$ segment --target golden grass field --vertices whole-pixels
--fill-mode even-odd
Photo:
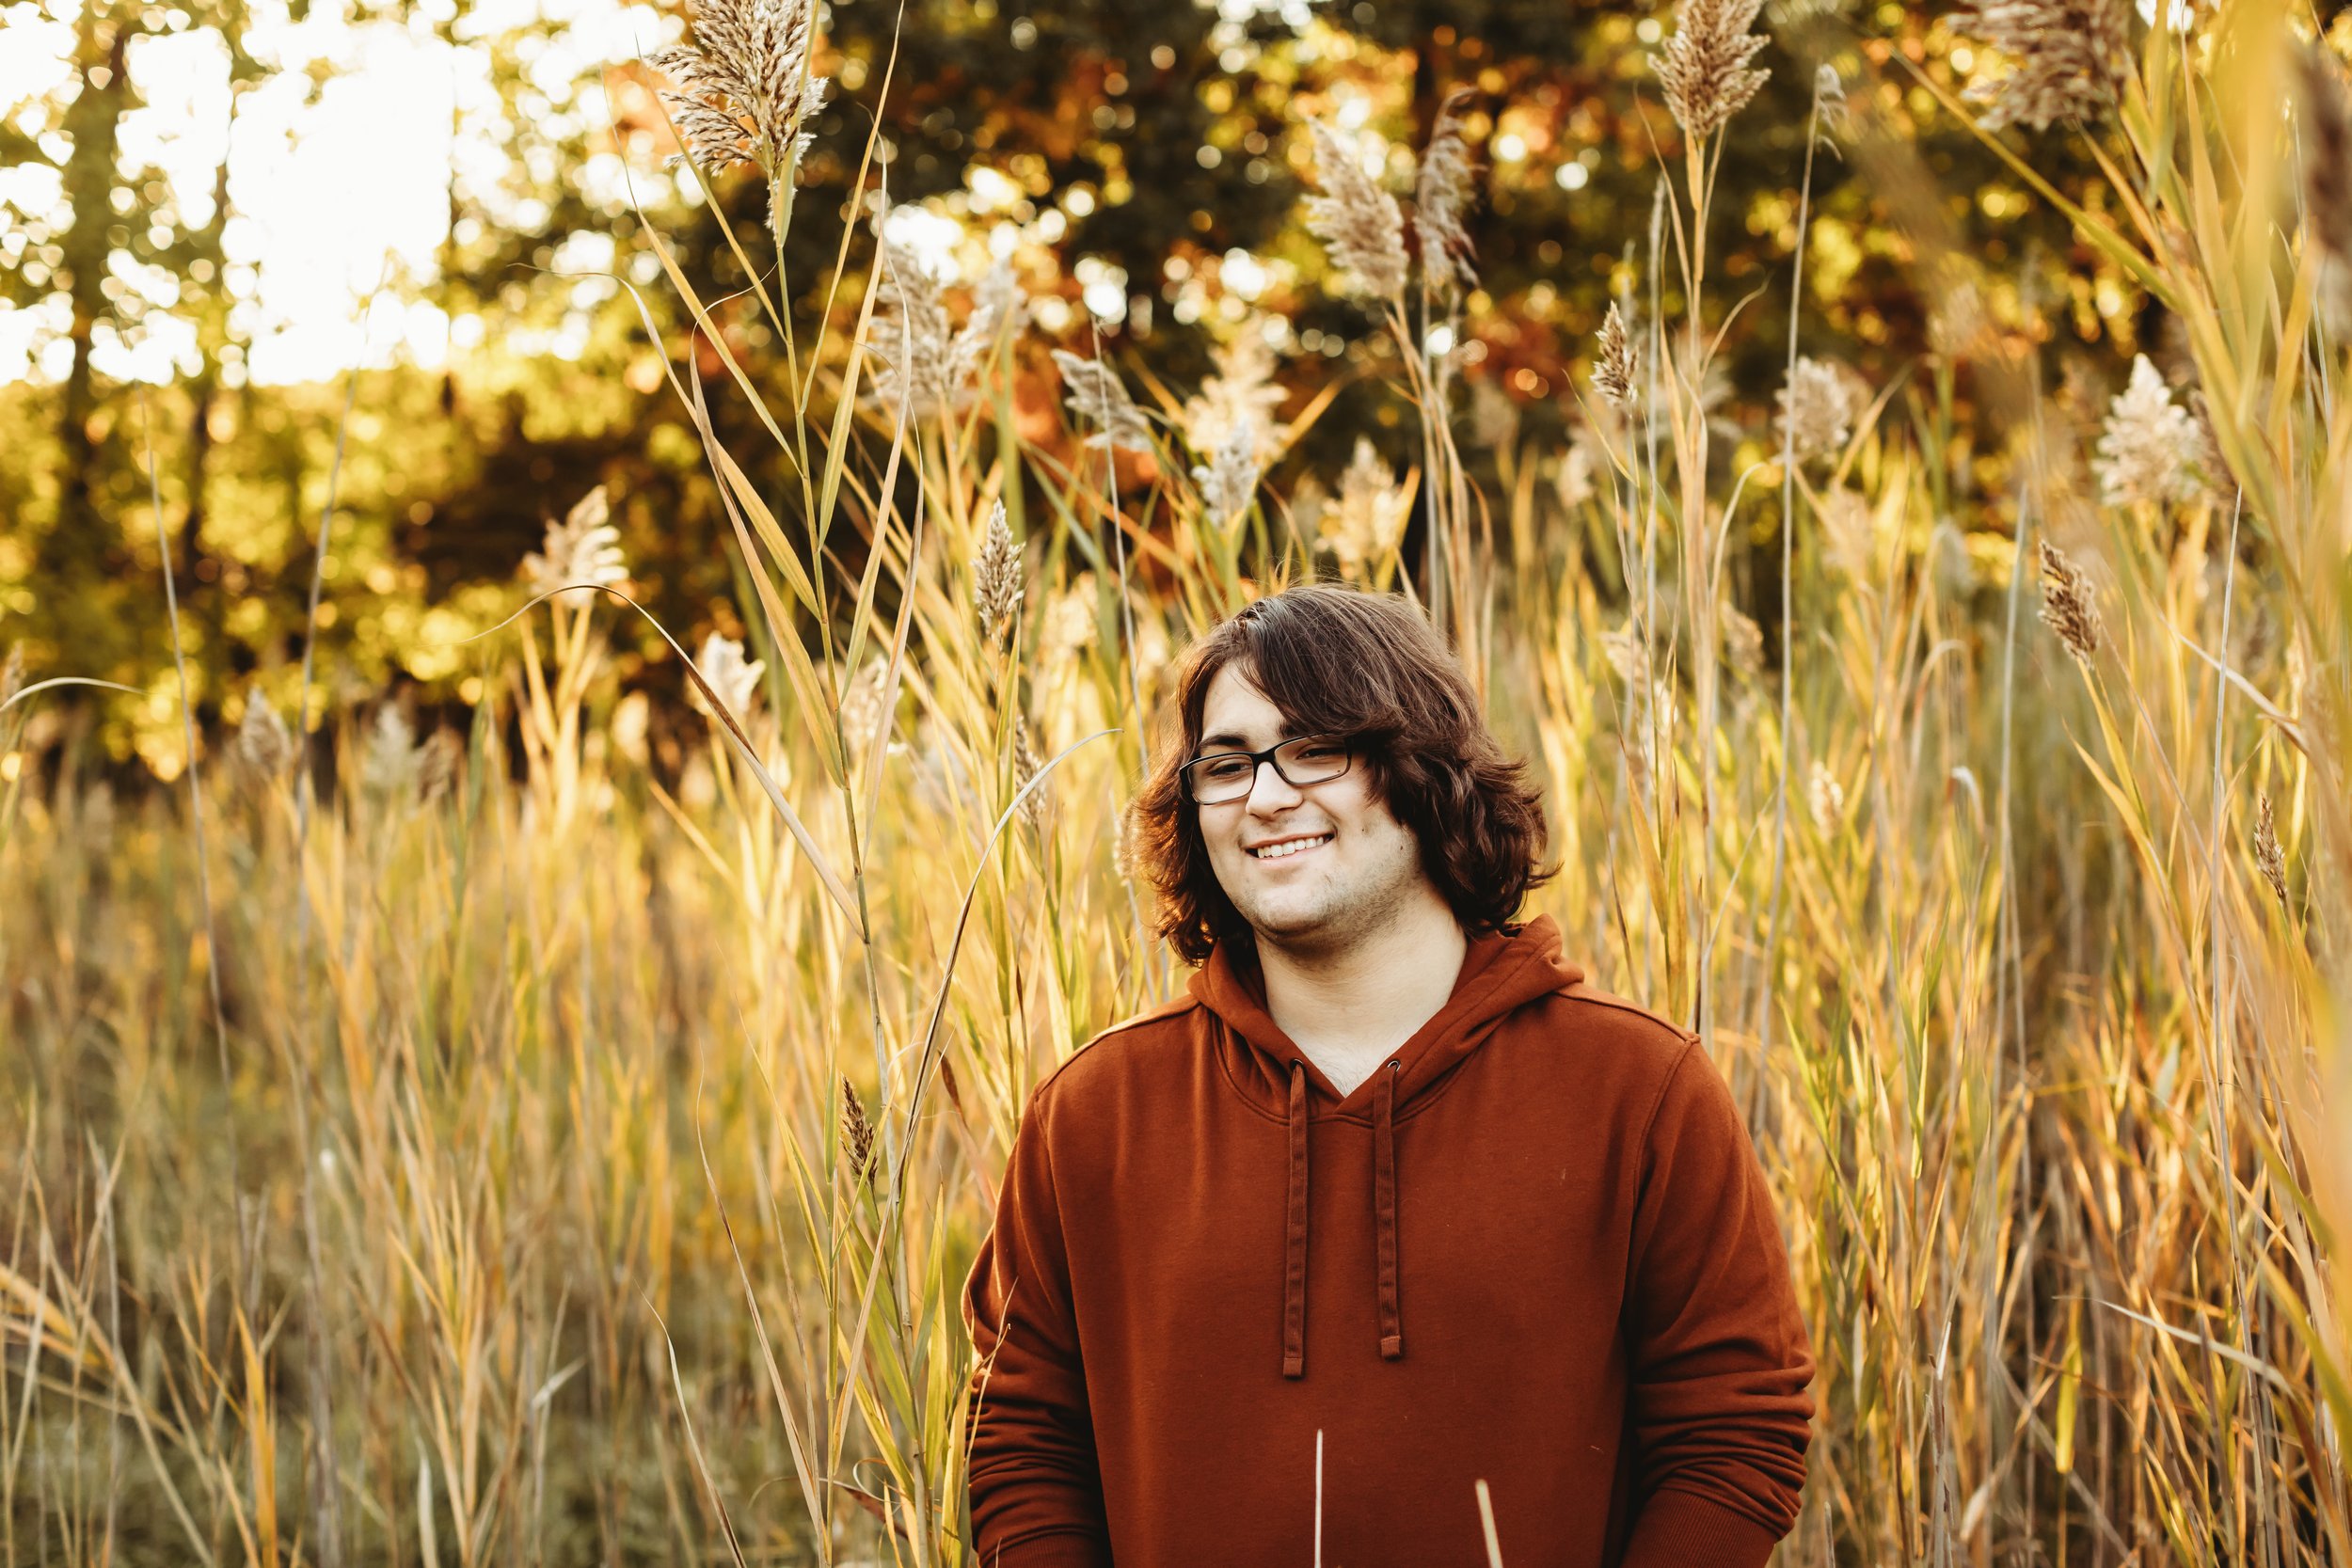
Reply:
[[[1537,895],[1596,981],[1697,1025],[1752,1117],[1820,1359],[1811,1482],[1783,1563],[2352,1564],[2347,1312],[2330,1238],[2351,1220],[2352,418],[2342,301],[2350,218],[2298,172],[2352,122],[2279,13],[2241,3],[2125,60],[2113,103],[2111,187],[2077,226],[2182,321],[2202,399],[2147,381],[2086,410],[2036,382],[2030,305],[2002,289],[1946,290],[1935,349],[1896,386],[1856,389],[1791,348],[1790,418],[1766,430],[1708,418],[1695,396],[1724,309],[1705,265],[1723,52],[1671,95],[1690,137],[1565,451],[1499,436],[1475,482],[1450,417],[1470,396],[1429,334],[1459,299],[1423,239],[1409,270],[1392,199],[1324,148],[1316,227],[1391,338],[1385,368],[1415,420],[1311,501],[1259,487],[1259,464],[1319,410],[1253,426],[1249,363],[1163,407],[1071,356],[1071,442],[1006,439],[1018,300],[943,298],[910,273],[770,363],[727,365],[723,391],[760,398],[787,475],[781,506],[713,443],[709,454],[755,586],[759,646],[694,648],[707,740],[665,755],[604,656],[630,605],[596,496],[551,533],[512,622],[466,651],[487,680],[471,729],[418,736],[393,704],[310,708],[310,769],[257,702],[171,785],[109,791],[79,726],[30,750],[25,721],[82,693],[12,679],[0,742],[0,1562],[963,1563],[959,1439],[971,1354],[956,1305],[1028,1087],[1096,1031],[1180,986],[1122,851],[1121,806],[1163,746],[1156,704],[1189,641],[1257,593],[1313,574],[1414,592],[1455,642],[1502,734],[1546,779],[1560,875]],[[1731,604],[1733,525],[1783,610],[1786,654]],[[1963,371],[2009,400],[1999,449],[1953,421]],[[1428,546],[1399,557],[1415,503]],[[676,365],[679,399],[718,395]]]

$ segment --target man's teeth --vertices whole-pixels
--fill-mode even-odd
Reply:
[[[1284,858],[1292,854],[1316,847],[1327,841],[1331,835],[1326,834],[1308,839],[1288,841],[1271,847],[1251,851],[1256,858],[1264,859]]]

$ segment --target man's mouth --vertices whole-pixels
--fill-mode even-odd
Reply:
[[[1333,836],[1330,832],[1308,837],[1290,839],[1248,851],[1253,858],[1264,861],[1286,859],[1319,847]]]

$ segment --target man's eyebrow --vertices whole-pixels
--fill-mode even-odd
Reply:
[[[1236,749],[1249,749],[1248,737],[1231,732],[1221,732],[1217,734],[1201,736],[1200,747],[1221,747]],[[1286,724],[1278,734],[1278,740],[1291,738],[1299,733],[1294,726]]]

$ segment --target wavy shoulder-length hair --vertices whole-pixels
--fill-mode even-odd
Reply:
[[[1507,757],[1488,729],[1463,670],[1422,610],[1402,596],[1314,581],[1255,601],[1208,633],[1184,658],[1172,705],[1173,734],[1162,735],[1157,764],[1131,807],[1134,867],[1158,895],[1153,927],[1188,962],[1199,965],[1221,938],[1248,936],[1249,928],[1217,880],[1180,768],[1198,752],[1207,691],[1217,673],[1231,664],[1275,705],[1296,733],[1336,733],[1348,736],[1376,795],[1418,840],[1422,866],[1469,936],[1508,931],[1526,894],[1560,869],[1536,864],[1548,842],[1540,786],[1530,782],[1526,763]]]

